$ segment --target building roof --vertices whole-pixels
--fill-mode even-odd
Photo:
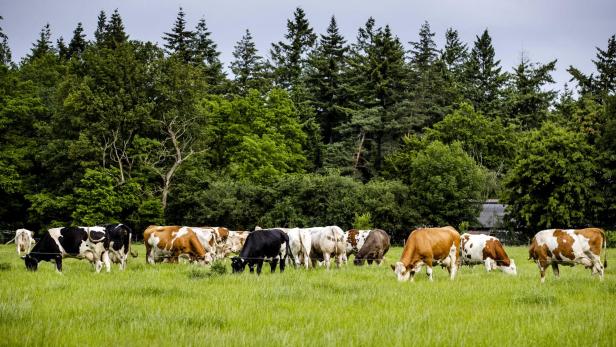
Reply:
[[[499,204],[498,201],[499,200],[491,199],[486,201],[482,204],[482,208],[478,220],[480,224],[483,228],[499,228],[503,226],[503,222],[505,213],[505,204]]]

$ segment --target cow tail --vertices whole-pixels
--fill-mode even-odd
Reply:
[[[604,254],[604,260],[603,265],[604,269],[607,268],[607,254],[608,250],[607,245],[607,238],[605,232],[602,231],[603,241],[603,248],[605,249]]]
[[[14,238],[6,242],[5,244],[8,244],[14,241],[15,241],[15,240],[17,236],[17,234]]]
[[[296,264],[291,252],[290,245],[290,240],[291,239],[287,238],[286,245],[286,252],[283,262],[284,260],[285,264],[289,256],[291,256],[292,262],[294,266],[295,269],[297,265],[298,264]],[[301,241],[301,238],[300,239]]]

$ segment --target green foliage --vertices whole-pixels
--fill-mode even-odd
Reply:
[[[372,223],[371,221],[372,217],[370,212],[365,212],[367,213],[359,214],[355,213],[355,218],[353,222],[353,228],[361,230],[368,230],[372,229]]]
[[[486,179],[485,171],[463,150],[462,145],[458,142],[446,145],[438,141],[430,142],[414,142],[410,139],[407,146],[388,158],[392,176],[403,177],[403,182],[409,185],[409,203],[412,209],[414,225],[458,225],[463,221],[474,221],[478,217],[479,207],[477,203],[482,197],[482,188]]]
[[[447,144],[457,141],[461,143],[465,151],[478,163],[489,169],[502,173],[507,172],[508,168],[512,165],[516,147],[516,129],[512,127],[504,127],[499,119],[489,119],[479,112],[476,112],[470,104],[464,103],[432,128],[426,129],[425,136],[430,141],[437,140]]]
[[[535,231],[540,228],[581,226],[595,223],[601,197],[594,194],[597,167],[594,161],[595,151],[582,134],[565,129],[551,123],[546,123],[539,129],[531,132],[524,138],[514,164],[504,181],[503,202],[507,204],[510,216],[520,227]]]

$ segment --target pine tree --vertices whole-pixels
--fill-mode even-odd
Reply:
[[[48,53],[53,52],[53,47],[52,47],[50,26],[48,22],[42,29],[37,40],[33,45],[31,52],[27,57],[28,59],[32,60],[40,57]]]
[[[555,91],[545,91],[545,85],[549,83],[555,83],[550,73],[555,70],[556,59],[544,65],[531,63],[523,54],[520,62],[514,70],[510,81],[509,96],[507,99],[510,119],[524,129],[532,129],[540,127],[543,121],[547,119],[549,110],[557,94]]]
[[[419,33],[419,41],[415,42],[410,42],[411,46],[409,63],[410,97],[410,104],[409,111],[413,116],[417,123],[416,130],[429,126],[441,120],[448,111],[448,107],[453,103],[446,87],[446,81],[447,73],[446,64],[439,58],[440,53],[437,49],[433,37],[436,35],[430,29],[429,23],[425,22],[421,27]]]
[[[186,29],[186,25],[185,14],[182,8],[180,6],[173,29],[168,33],[164,33],[163,39],[166,43],[164,45],[166,53],[170,55],[176,54],[183,61],[187,63],[194,60],[193,43],[195,37],[195,33]]]
[[[241,40],[235,45],[233,54],[234,59],[230,64],[230,68],[234,76],[234,83],[239,94],[244,95],[251,89],[255,89],[264,92],[268,84],[265,74],[265,64],[263,59],[259,54],[250,31],[247,29]]]
[[[69,59],[69,53],[68,48],[65,43],[63,37],[61,36],[56,42],[56,49],[61,60],[62,59]]]
[[[468,52],[467,45],[460,41],[458,32],[452,28],[448,28],[445,35],[446,42],[441,56],[441,59],[446,63],[447,69],[456,75],[459,75],[465,62],[468,57]]]
[[[114,49],[120,45],[128,41],[128,36],[125,32],[123,23],[120,15],[117,8],[115,9],[108,22],[105,27],[104,41],[107,47]]]
[[[494,115],[499,113],[502,108],[502,98],[503,88],[508,76],[501,72],[500,60],[495,60],[495,52],[487,28],[481,36],[477,36],[475,42],[465,69],[465,89],[464,93],[465,97],[473,103],[475,109],[487,115]]]
[[[7,35],[3,32],[2,28],[0,26],[0,64],[7,66],[11,65],[12,63],[12,59],[11,52],[10,48],[8,44],[8,39]],[[4,19],[0,16],[0,21]]]
[[[426,20],[420,29],[418,42],[409,42],[412,47],[410,51],[411,55],[411,64],[415,66],[418,69],[426,69],[427,67],[432,65],[438,56],[438,51],[433,38],[436,34],[430,30],[429,24]]]
[[[280,41],[272,45],[272,49],[270,51],[275,82],[279,86],[290,90],[297,87],[304,72],[309,52],[313,49],[317,36],[313,31],[302,9],[298,7],[295,11],[293,21],[287,19],[287,32],[285,35],[286,42]]]
[[[68,49],[68,58],[75,57],[80,57],[82,53],[85,49],[87,45],[87,41],[85,40],[85,36],[86,36],[83,32],[83,27],[80,21],[77,26],[73,32],[73,36],[69,44]]]
[[[204,18],[201,18],[196,26],[192,47],[194,54],[194,58],[197,64],[201,64],[204,66],[206,74],[206,80],[210,86],[217,86],[224,82],[225,78],[225,75],[222,70],[223,66],[219,58],[220,53],[217,49],[217,45],[210,37],[211,33],[208,29]]]
[[[604,51],[597,47],[597,55],[596,53],[597,60],[593,60],[598,73],[596,85],[600,92],[606,95],[612,95],[616,94],[616,35],[612,35],[608,41],[608,48]]]
[[[104,44],[105,39],[106,27],[106,16],[105,12],[101,10],[98,16],[97,21],[97,28],[95,31],[94,35],[96,44],[100,46]]]
[[[343,81],[343,72],[346,68],[346,63],[348,48],[346,41],[339,32],[335,17],[332,16],[326,34],[321,36],[319,44],[310,57],[308,62],[310,67],[307,79],[312,101],[321,130],[322,137],[327,144],[331,144],[339,139],[340,135],[334,129],[347,120],[347,113],[341,109],[346,103],[347,95]]]

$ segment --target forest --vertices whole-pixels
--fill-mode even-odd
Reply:
[[[451,225],[461,230],[476,227],[481,204],[487,199],[498,199],[507,206],[506,228],[531,235],[542,228],[595,226],[613,230],[616,220],[616,36],[606,37],[606,45],[593,51],[595,71],[582,71],[570,65],[571,87],[552,90],[557,61],[535,62],[522,55],[518,64],[510,69],[500,65],[488,29],[476,35],[474,42],[463,42],[454,27],[443,33],[445,45],[438,47],[429,23],[417,23],[417,37],[401,39],[387,26],[370,17],[353,38],[343,38],[333,15],[325,33],[315,33],[303,8],[297,8],[268,52],[259,52],[249,29],[236,43],[232,61],[225,67],[204,18],[193,28],[187,27],[187,14],[180,8],[168,32],[161,33],[162,45],[132,39],[125,30],[120,12],[101,13],[90,41],[79,22],[71,38],[52,41],[52,28],[45,24],[27,56],[16,63],[11,57],[10,40],[0,27],[0,229],[29,228],[36,231],[53,226],[124,222],[139,232],[150,224],[213,225],[249,231],[257,225],[271,227],[338,225],[344,229],[378,227],[388,231],[398,243],[416,226]]]

